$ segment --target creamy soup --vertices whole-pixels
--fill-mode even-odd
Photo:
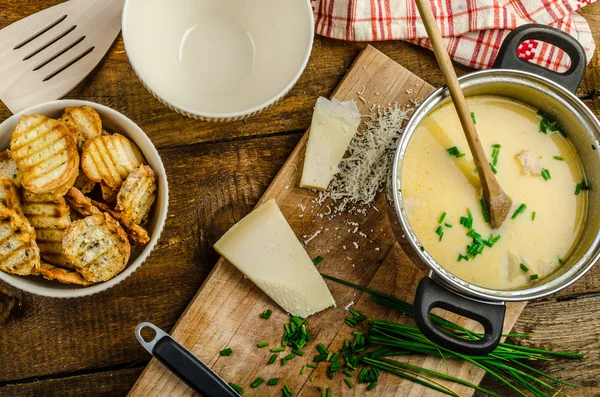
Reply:
[[[482,209],[480,183],[464,134],[452,103],[440,107],[425,118],[417,128],[407,148],[402,171],[402,193],[410,224],[422,245],[440,265],[461,279],[480,286],[497,289],[509,289],[521,287],[538,281],[552,272],[565,261],[582,231],[587,201],[587,186],[580,160],[573,146],[562,134],[568,135],[568,127],[564,132],[550,119],[528,105],[501,97],[480,96],[467,99],[484,149],[499,182],[505,191],[514,201],[508,218],[499,229],[492,230]]]

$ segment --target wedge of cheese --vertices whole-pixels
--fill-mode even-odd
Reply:
[[[354,101],[341,102],[334,98],[332,101],[320,96],[315,105],[309,136],[300,187],[326,190],[331,180],[338,170],[338,166],[351,140],[356,133],[361,120],[361,116]]]
[[[276,203],[275,199],[271,199],[246,216],[225,233],[214,246],[216,250],[286,311],[297,316],[306,317],[335,305],[335,301],[311,259],[298,240]]]

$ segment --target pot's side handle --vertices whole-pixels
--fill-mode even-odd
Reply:
[[[517,28],[507,35],[499,51],[493,67],[496,68],[522,70],[536,74],[554,81],[574,93],[575,93],[584,75],[586,67],[586,57],[585,52],[581,44],[574,38],[570,35],[558,29],[544,25],[536,24],[527,24]],[[559,73],[530,62],[519,57],[517,51],[520,44],[527,40],[536,40],[545,42],[556,46],[566,52],[570,58],[571,64],[569,70],[563,73]]]
[[[414,308],[414,316],[418,327],[427,338],[441,346],[463,354],[474,355],[485,355],[493,351],[499,343],[502,336],[503,323],[506,309],[504,304],[488,304],[472,300],[457,294],[441,286],[429,277],[424,277],[419,283],[416,293]],[[452,335],[435,325],[431,319],[431,311],[435,308],[440,308],[474,320],[483,325],[485,334],[479,339],[465,339]]]

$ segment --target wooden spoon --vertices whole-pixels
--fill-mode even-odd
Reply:
[[[491,169],[480,141],[463,93],[456,74],[448,54],[431,8],[429,0],[416,0],[417,7],[430,40],[437,60],[445,80],[463,129],[479,175],[483,192],[483,200],[490,217],[490,226],[494,229],[499,228],[507,217],[512,205],[512,199],[504,192]]]

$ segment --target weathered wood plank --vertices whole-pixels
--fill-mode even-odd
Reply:
[[[212,248],[214,241],[242,216],[249,212],[299,140],[300,135],[274,137],[175,149],[162,150],[161,155],[168,170],[170,186],[170,215],[159,244],[146,263],[132,276],[116,287],[102,294],[74,300],[43,298],[16,292],[14,299],[0,299],[0,307],[4,307],[2,301],[10,302],[9,314],[0,329],[0,382],[37,376],[97,368],[147,359],[148,355],[137,342],[132,331],[139,322],[148,320],[167,330],[171,328],[208,273],[217,256]]]

